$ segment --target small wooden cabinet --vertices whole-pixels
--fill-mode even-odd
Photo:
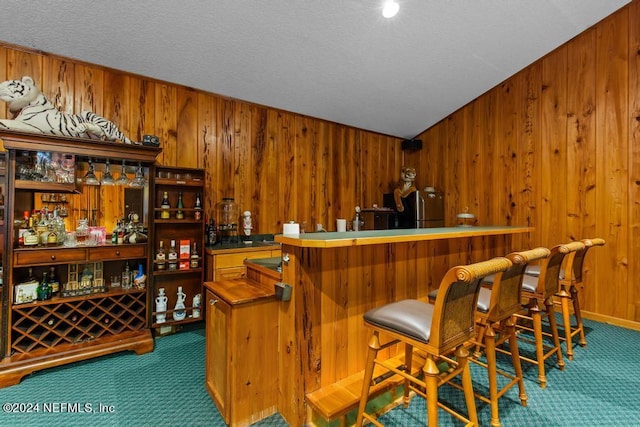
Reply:
[[[204,232],[204,213],[202,207],[204,196],[205,174],[203,169],[180,168],[157,166],[154,173],[152,196],[153,213],[152,217],[153,252],[153,270],[151,276],[151,303],[152,310],[150,322],[159,334],[173,332],[182,324],[203,320],[203,288],[205,265]],[[175,320],[173,315],[179,286],[186,296],[185,300],[186,318]],[[175,241],[178,254],[178,267],[174,270],[170,270],[168,260],[171,240]],[[167,310],[161,313],[156,311],[155,300],[163,288],[167,298]],[[161,267],[155,258],[160,245],[162,241],[165,254],[165,263]],[[162,209],[162,203],[165,193],[168,198],[170,209]],[[189,253],[185,258],[180,258],[181,246]],[[163,315],[165,321],[158,324],[158,314]],[[194,307],[194,298],[199,299],[200,307]],[[178,199],[181,198],[182,206],[178,206]],[[200,206],[196,208],[196,202],[199,198]],[[197,257],[194,257],[194,244]]]
[[[243,278],[247,277],[247,269],[244,264],[244,260],[249,259],[253,259],[277,257],[281,256],[281,250],[279,245],[265,245],[263,246],[251,246],[236,248],[221,248],[211,247],[206,250],[207,275],[206,280],[211,281],[227,280]]]
[[[269,285],[248,279],[236,279],[205,283],[207,308],[206,318],[205,380],[207,389],[227,425],[234,426],[246,426],[277,412],[278,378],[277,344],[278,340],[278,303],[275,298],[273,284]]]

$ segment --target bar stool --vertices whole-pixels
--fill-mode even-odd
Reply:
[[[511,253],[505,256],[512,262],[512,266],[504,272],[495,274],[491,278],[492,287],[481,287],[477,304],[476,323],[478,328],[477,347],[485,349],[486,363],[479,360],[480,354],[478,349],[471,360],[487,369],[489,388],[489,398],[477,392],[474,396],[491,405],[491,426],[500,426],[498,401],[509,389],[517,384],[519,389],[519,396],[522,406],[527,406],[527,399],[520,360],[514,317],[521,309],[521,291],[525,268],[528,262],[546,258],[550,253],[549,249],[541,247],[530,250]],[[515,375],[497,369],[496,347],[508,341],[512,363]],[[499,389],[497,379],[498,374],[510,380]]]
[[[585,249],[574,252],[571,262],[571,269],[566,269],[564,275],[560,279],[560,290],[557,295],[560,298],[563,316],[563,322],[567,352],[567,356],[571,361],[573,358],[573,337],[579,333],[579,345],[586,346],[586,340],[580,308],[578,287],[583,287],[583,283],[584,263],[586,255],[589,249],[595,246],[603,246],[606,242],[601,238],[580,240],[585,246]],[[576,324],[575,328],[572,328],[570,314],[569,301],[572,302]]]
[[[426,399],[427,405],[428,424],[435,427],[438,423],[438,408],[440,407],[468,425],[478,425],[478,421],[468,360],[469,351],[463,345],[473,337],[475,324],[475,310],[482,277],[504,271],[512,265],[507,258],[500,257],[470,265],[453,267],[446,273],[441,282],[435,304],[409,299],[387,304],[364,313],[365,325],[372,328],[373,332],[370,340],[356,425],[361,426],[364,418],[379,426],[381,425],[375,417],[365,412],[374,369],[376,364],[404,378],[404,393],[403,400],[405,407],[409,404],[411,390]],[[467,418],[438,401],[438,387],[458,375],[461,375],[468,414]],[[405,366],[399,368],[383,360],[377,358],[378,351],[399,343],[405,343]],[[423,368],[424,381],[410,375],[414,348],[425,353],[425,364]],[[438,361],[444,361],[452,368],[441,373],[438,366]],[[380,345],[380,333],[390,337],[390,341]],[[455,354],[455,360],[450,357]]]
[[[544,259],[540,265],[539,277],[535,277],[525,274],[522,283],[522,298],[528,302],[524,307],[527,313],[515,315],[518,319],[517,329],[526,330],[534,333],[534,340],[536,351],[536,359],[531,359],[520,354],[521,359],[538,366],[538,378],[541,388],[546,388],[545,361],[555,353],[557,360],[557,364],[560,369],[564,370],[564,362],[560,345],[558,331],[555,316],[553,296],[558,292],[560,271],[564,258],[570,253],[584,249],[584,244],[580,242],[572,242],[567,244],[554,246],[551,250],[548,258]],[[542,333],[542,318],[543,314],[548,320],[550,327],[550,333]],[[545,343],[544,337],[550,335],[553,342],[552,346]],[[533,323],[533,329],[524,324],[525,320]],[[540,301],[544,303],[544,308],[540,306]],[[518,335],[522,340],[522,334]]]

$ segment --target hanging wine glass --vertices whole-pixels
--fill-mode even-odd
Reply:
[[[101,179],[101,185],[106,186],[111,186],[115,185],[115,181],[110,171],[110,164],[108,159],[107,158],[105,166],[106,170]]]
[[[94,167],[93,163],[89,159],[89,169],[88,171],[83,178],[83,183],[86,185],[90,185],[95,186],[100,185],[100,182],[95,174]]]
[[[137,188],[141,188],[145,186],[146,182],[141,164],[139,163],[138,162],[138,167],[135,173],[134,179],[131,181],[130,186],[131,187]]]
[[[130,181],[126,174],[126,169],[125,162],[123,159],[122,164],[122,166],[120,175],[115,181],[115,185],[125,186],[130,184]]]

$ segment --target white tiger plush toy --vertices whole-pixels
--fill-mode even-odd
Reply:
[[[58,110],[40,90],[35,84],[33,79],[27,75],[20,80],[8,80],[0,83],[0,100],[8,103],[10,112],[14,115],[13,119],[0,120],[0,129],[12,130],[33,133],[39,133],[72,137],[81,137],[114,141],[118,140],[126,144],[140,144],[132,141],[123,134],[114,123],[89,111],[79,114],[69,114]]]

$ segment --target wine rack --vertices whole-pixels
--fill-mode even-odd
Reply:
[[[145,326],[146,308],[146,293],[143,289],[117,293],[112,292],[93,297],[59,298],[48,301],[14,306],[12,310],[11,345],[12,355],[25,354],[54,349],[58,352],[63,345],[70,346],[91,341],[106,336],[142,330]]]

